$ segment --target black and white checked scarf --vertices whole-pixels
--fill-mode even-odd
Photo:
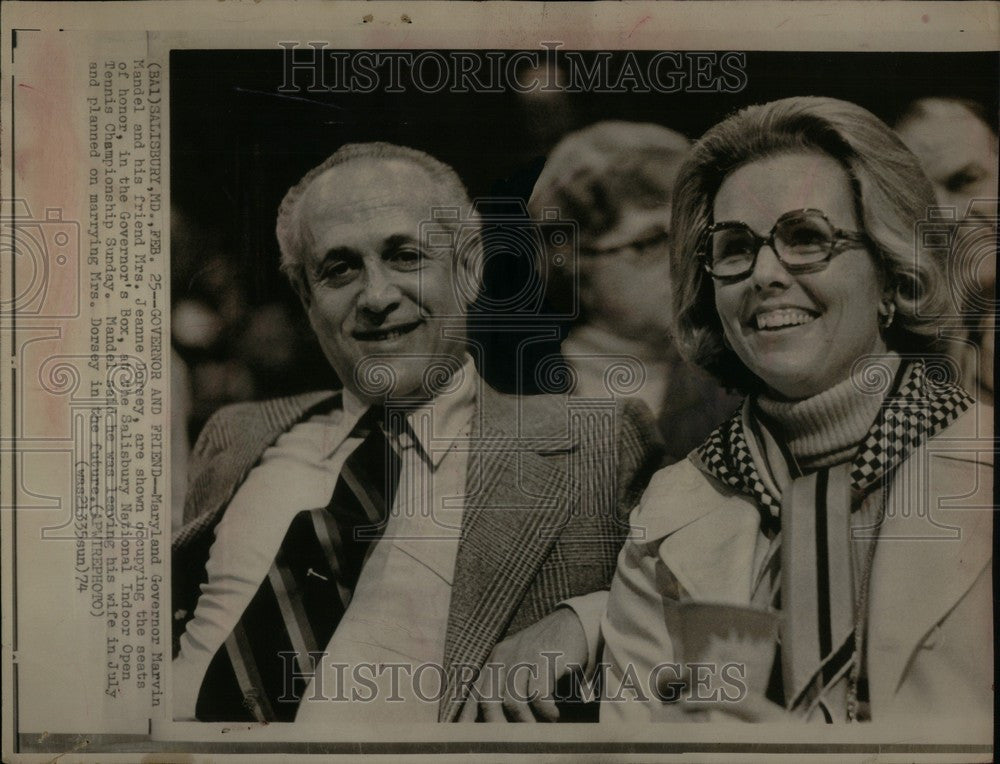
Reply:
[[[895,470],[913,450],[953,422],[974,403],[972,399],[959,385],[932,380],[923,361],[902,362],[892,389],[850,464],[831,470],[823,470],[793,482],[786,497],[773,496],[762,479],[749,449],[741,410],[715,430],[696,451],[703,470],[753,500],[761,514],[761,530],[771,538],[782,529],[781,504],[814,503],[821,520],[834,505],[835,483],[842,481],[848,495],[843,502],[855,509],[872,490],[886,487]],[[828,585],[816,595],[806,588],[810,596],[802,597],[802,587],[796,585],[795,602],[785,602],[786,620],[782,635],[785,702],[790,709],[802,708],[822,697],[823,691],[846,673],[855,657],[853,611],[844,617],[844,599],[854,597],[849,578],[841,575],[849,560],[827,558],[850,553],[834,529],[821,525],[806,517],[806,543],[815,537],[818,555],[823,564],[819,579]],[[791,557],[787,548],[782,556],[773,556],[771,568],[783,558],[785,566]],[[801,533],[794,533],[785,543],[802,543]],[[784,571],[782,588],[788,587],[790,570]],[[781,601],[780,591],[773,591],[772,601]],[[830,640],[830,622],[834,623],[834,640]],[[785,599],[793,599],[790,586]],[[810,635],[805,641],[799,635]]]

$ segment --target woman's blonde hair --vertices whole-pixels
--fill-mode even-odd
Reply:
[[[946,279],[947,248],[916,224],[927,219],[928,208],[935,204],[934,192],[919,163],[888,126],[865,109],[846,101],[816,97],[796,97],[744,108],[709,130],[695,145],[680,170],[673,197],[671,265],[676,340],[684,356],[716,376],[725,386],[746,392],[758,390],[762,384],[723,342],[723,329],[716,310],[711,276],[702,268],[698,253],[706,227],[711,226],[713,201],[724,179],[737,168],[759,159],[790,152],[820,152],[838,161],[847,173],[854,197],[857,219],[868,238],[885,291],[891,293],[896,307],[894,323],[884,332],[887,345],[898,352],[927,352],[935,341],[940,321],[951,305]]]

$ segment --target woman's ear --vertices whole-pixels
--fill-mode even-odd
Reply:
[[[879,320],[880,325],[883,330],[888,329],[893,322],[896,309],[896,302],[897,290],[894,288],[883,288],[882,295],[878,308]]]

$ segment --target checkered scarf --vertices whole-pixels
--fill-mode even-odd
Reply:
[[[899,464],[916,448],[950,424],[972,405],[974,399],[955,383],[935,381],[921,359],[908,362],[904,361],[896,380],[895,391],[887,396],[877,417],[861,444],[850,466],[850,477],[855,506],[873,488],[885,482]],[[716,429],[696,451],[703,470],[755,501],[762,515],[762,529],[766,532],[780,528],[781,497],[773,496],[762,480],[748,447],[741,409]]]

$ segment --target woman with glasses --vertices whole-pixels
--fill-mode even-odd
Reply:
[[[671,265],[677,342],[690,359],[748,397],[738,412],[683,461],[656,473],[634,514],[599,630],[577,609],[594,649],[602,642],[606,672],[601,719],[689,719],[685,711],[710,709],[736,719],[762,721],[792,717],[829,722],[959,717],[984,720],[976,730],[988,735],[993,705],[991,554],[992,410],[977,404],[951,378],[947,359],[932,352],[951,309],[942,251],[933,248],[933,232],[918,226],[935,197],[915,158],[880,120],[854,104],[826,98],[791,98],[745,109],[708,131],[681,168],[674,196]],[[708,667],[683,666],[707,655]]]
[[[680,169],[673,201],[671,263],[676,342],[689,359],[747,396],[741,408],[685,459],[655,473],[632,517],[610,592],[577,597],[503,644],[537,672],[507,661],[496,680],[501,703],[483,704],[487,720],[558,719],[556,681],[570,677],[601,688],[601,721],[718,719],[917,723],[909,739],[936,738],[942,729],[966,743],[991,740],[993,699],[992,578],[992,408],[978,404],[956,383],[954,365],[934,351],[937,332],[958,318],[950,302],[940,229],[922,222],[935,197],[915,158],[880,120],[854,104],[826,98],[793,98],[744,109],[707,132]]]

